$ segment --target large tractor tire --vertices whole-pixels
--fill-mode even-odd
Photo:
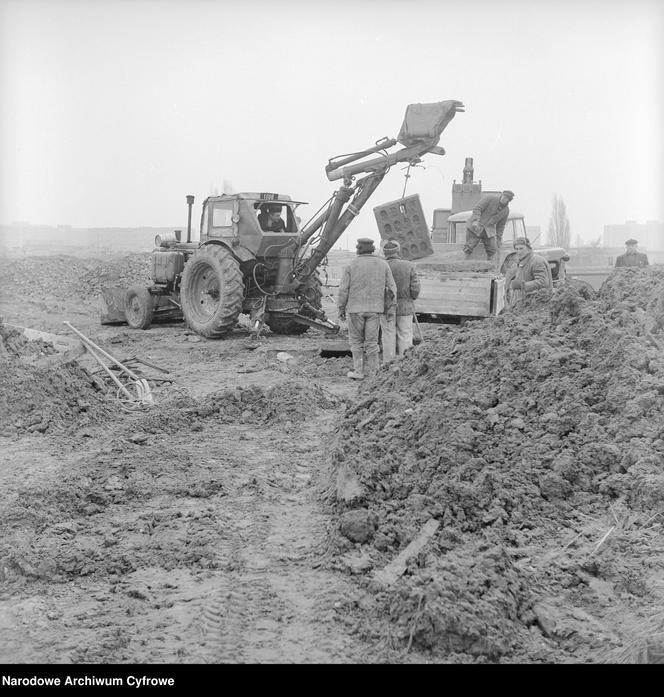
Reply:
[[[154,314],[154,298],[146,287],[134,286],[128,289],[125,295],[125,306],[124,311],[126,320],[129,326],[135,329],[148,329],[152,322]]]
[[[272,317],[266,322],[273,333],[285,335],[297,335],[305,333],[309,328],[309,326],[284,317]],[[319,310],[322,309],[322,282],[318,271],[316,271],[306,280],[302,293],[308,302],[315,308]],[[305,316],[315,319],[315,315],[309,310],[305,308],[302,313]]]
[[[181,288],[181,303],[184,317],[190,328],[200,335],[209,338],[222,338],[231,332],[237,321],[242,308],[244,289],[243,276],[238,262],[228,249],[219,245],[206,245],[187,261],[182,275]]]

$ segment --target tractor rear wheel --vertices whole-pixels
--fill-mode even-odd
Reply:
[[[238,262],[228,249],[219,245],[206,245],[187,261],[182,275],[181,288],[181,302],[183,314],[188,325],[198,334],[208,338],[221,338],[230,333],[237,322],[242,306],[244,291],[243,276]]]
[[[147,329],[151,325],[154,313],[154,298],[146,287],[134,286],[128,289],[125,295],[125,314],[126,320],[129,326],[135,329]]]
[[[285,335],[297,335],[305,333],[309,328],[309,326],[285,317],[272,317],[266,322],[273,333]],[[322,309],[322,282],[318,271],[315,271],[305,282],[304,286],[300,292],[311,306],[318,310]],[[301,315],[315,319],[315,314],[305,307]]]

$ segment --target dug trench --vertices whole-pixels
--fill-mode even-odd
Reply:
[[[457,328],[422,324],[424,342],[359,387],[345,378],[351,359],[318,357],[319,334],[288,338],[265,334],[259,348],[248,350],[242,326],[227,341],[209,342],[189,333],[183,325],[155,326],[144,332],[98,325],[97,279],[123,273],[123,283],[138,283],[146,272],[142,261],[42,259],[29,259],[6,270],[0,310],[6,321],[60,333],[67,318],[117,357],[140,356],[163,370],[142,373],[153,383],[156,405],[139,412],[123,412],[112,390],[101,390],[95,365],[87,356],[55,370],[38,367],[49,348],[3,332],[1,403],[6,418],[1,433],[0,654],[5,662],[443,662],[549,662],[656,661],[661,657],[664,488],[662,417],[664,382],[662,268],[620,273],[609,279],[597,297],[562,287],[551,301]],[[402,557],[405,563],[390,577],[381,572]]]
[[[326,433],[345,397],[321,386],[307,375],[348,369],[338,360],[275,358],[284,351],[242,349],[240,339],[215,344],[215,357],[190,359],[188,369],[197,374],[189,389],[168,386],[155,391],[156,405],[142,412],[123,413],[111,392],[97,390],[86,369],[76,364],[49,371],[20,359],[35,353],[35,347],[6,331],[4,344],[14,349],[2,361],[2,413],[13,415],[4,423],[0,476],[4,494],[0,508],[3,534],[0,543],[0,652],[3,662],[87,663],[132,662],[346,662],[367,660],[365,647],[338,619],[340,599],[354,593],[347,576],[324,568],[329,520],[320,509],[314,483]],[[168,327],[141,334],[140,344],[168,343],[183,327]],[[178,367],[187,362],[182,355],[172,355],[166,365],[179,383]]]

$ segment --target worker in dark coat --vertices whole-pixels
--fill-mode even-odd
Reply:
[[[415,311],[414,300],[419,296],[421,284],[414,263],[400,257],[401,247],[398,241],[390,240],[383,245],[383,253],[392,273],[397,289],[397,304],[386,311],[381,317],[381,340],[383,352],[383,362],[387,362],[404,353],[406,349],[413,345],[413,316]]]
[[[281,216],[282,206],[279,204],[268,204],[257,217],[262,230],[270,232],[285,232],[285,223]]]
[[[507,271],[505,281],[505,288],[508,305],[513,305],[516,301],[542,289],[553,290],[552,274],[548,261],[543,257],[534,253],[528,238],[520,237],[514,240],[514,246],[518,259],[517,265]]]
[[[475,248],[481,240],[485,249],[487,259],[491,260],[496,254],[502,243],[502,236],[509,214],[509,202],[513,199],[514,195],[513,191],[505,190],[499,196],[493,195],[484,196],[476,205],[466,225],[466,242],[463,250],[466,258],[470,258]]]
[[[378,340],[381,315],[396,303],[396,286],[388,263],[383,259],[374,255],[375,247],[373,240],[369,238],[359,238],[356,246],[357,256],[349,265],[344,268],[337,296],[338,317],[342,321],[348,320],[348,333],[354,369],[346,375],[353,379],[363,379],[365,374],[372,375],[379,369],[379,349]]]
[[[618,256],[615,263],[615,267],[644,267],[649,265],[647,254],[639,252],[637,247],[638,243],[636,239],[630,239],[625,242],[626,250],[622,255]]]

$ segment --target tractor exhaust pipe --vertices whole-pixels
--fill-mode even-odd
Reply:
[[[187,243],[191,243],[191,228],[192,208],[194,201],[194,195],[186,195],[186,199],[188,207],[188,215],[187,238]]]

